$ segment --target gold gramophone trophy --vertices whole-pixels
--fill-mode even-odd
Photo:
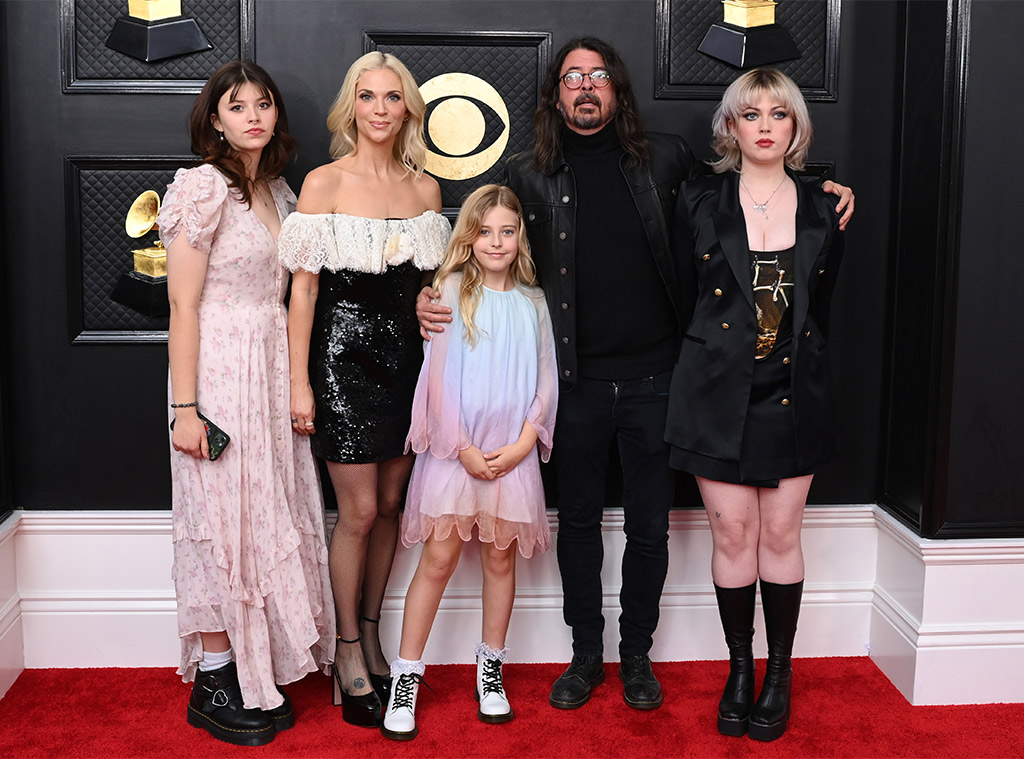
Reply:
[[[799,58],[800,53],[787,29],[775,23],[775,8],[778,3],[768,0],[723,0],[724,20],[712,25],[699,46],[698,51],[738,68],[749,68]]]
[[[169,58],[212,49],[212,47],[194,19],[182,16],[181,0],[128,0],[129,15],[118,18],[106,42],[107,47],[146,62],[153,62]]]
[[[132,250],[133,269],[121,277],[111,296],[113,300],[149,317],[161,317],[169,315],[167,288],[167,266],[166,249],[158,239],[154,245]],[[146,190],[130,205],[125,222],[125,231],[130,238],[137,239],[158,228],[156,222],[160,206],[159,194],[151,190]]]

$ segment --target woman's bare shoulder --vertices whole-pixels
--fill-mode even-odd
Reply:
[[[329,213],[334,210],[335,200],[344,183],[344,171],[336,161],[316,168],[309,172],[304,180],[298,200],[298,211],[305,213]]]
[[[423,173],[414,179],[414,187],[417,193],[424,205],[426,210],[431,210],[436,212],[440,212],[442,207],[442,203],[440,187],[435,178],[427,174]]]

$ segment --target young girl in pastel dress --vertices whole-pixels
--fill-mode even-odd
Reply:
[[[452,308],[454,328],[435,335],[428,344],[417,384],[407,445],[417,453],[406,501],[402,535],[404,545],[425,544],[406,597],[399,657],[391,663],[393,686],[381,732],[392,740],[410,740],[416,736],[415,706],[424,668],[422,654],[445,587],[456,567],[463,546],[476,529],[481,545],[483,611],[482,640],[476,647],[478,719],[491,723],[508,722],[514,715],[503,686],[502,665],[507,659],[506,636],[515,593],[515,551],[529,558],[536,549],[547,550],[551,544],[537,452],[546,461],[550,455],[557,400],[557,375],[552,328],[543,293],[534,284],[536,280],[517,197],[509,188],[491,184],[474,191],[464,204],[435,282],[443,304]]]

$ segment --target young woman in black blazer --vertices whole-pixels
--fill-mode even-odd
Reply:
[[[802,169],[813,131],[802,93],[788,77],[773,69],[757,69],[743,74],[726,91],[714,117],[715,175],[685,183],[680,194],[674,228],[681,273],[693,280],[696,299],[692,319],[686,329],[672,383],[666,437],[673,447],[672,466],[695,475],[708,514],[714,543],[712,569],[719,609],[730,653],[730,674],[719,706],[718,727],[723,734],[773,741],[784,733],[790,713],[791,657],[805,573],[799,530],[813,471],[835,451],[834,405],[826,354],[829,304],[843,248],[834,204],[821,189],[804,184],[793,172]],[[762,691],[754,704],[753,622],[757,579],[760,578],[769,656]]]

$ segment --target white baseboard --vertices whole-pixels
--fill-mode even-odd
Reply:
[[[930,540],[919,538],[885,512],[879,510],[877,585],[871,618],[871,658],[912,704],[921,705],[1024,702],[1024,592],[1024,539]]]
[[[795,656],[859,656],[868,653],[912,703],[975,703],[1024,700],[1021,687],[1009,682],[1011,672],[1024,671],[1024,611],[1018,600],[1012,612],[971,589],[980,577],[1009,589],[1021,587],[1024,576],[1024,541],[919,541],[874,506],[809,507],[804,518],[803,543],[808,572]],[[0,569],[14,563],[15,587],[0,585],[0,694],[22,667],[176,666],[179,657],[172,581],[170,512],[17,512],[12,527],[0,532]],[[670,534],[670,564],[652,658],[665,661],[727,658],[710,577],[711,538],[703,512],[672,512]],[[520,662],[567,661],[571,653],[570,635],[561,618],[562,591],[554,551],[517,562],[518,592],[509,635],[513,658]],[[424,658],[430,663],[469,663],[480,629],[479,549],[470,543],[444,597]],[[623,518],[620,510],[609,510],[604,519],[605,659],[617,661],[617,626]],[[404,597],[420,551],[399,549],[383,610],[382,641],[387,656],[397,653]],[[766,653],[759,614],[754,649],[760,657]],[[964,683],[964,668],[978,673],[970,684]],[[952,586],[960,587],[959,602],[949,596]]]
[[[24,640],[16,561],[15,541],[19,516],[14,515],[0,523],[0,698],[4,695],[25,667],[24,654]]]
[[[26,667],[174,666],[178,660],[174,595],[171,580],[171,528],[169,512],[21,512],[17,528],[18,591]],[[873,578],[875,531],[873,507],[810,508],[805,519],[804,541],[809,576],[796,655],[864,655],[867,640]],[[670,533],[670,563],[653,657],[662,660],[723,659],[726,654],[710,579],[711,540],[706,518],[701,512],[673,512]],[[517,562],[518,593],[509,638],[517,662],[568,661],[572,641],[561,617],[562,591],[554,551]],[[471,663],[480,623],[479,549],[471,542],[445,594],[425,656],[431,663]],[[604,519],[606,558],[604,574],[607,659],[616,661],[623,515],[614,509]],[[399,550],[383,610],[382,643],[389,656],[397,652],[405,593],[419,557],[419,549]],[[758,638],[759,652],[764,653],[763,638]]]
[[[808,577],[795,653],[799,656],[861,656],[866,655],[874,573],[875,524],[873,506],[809,508],[805,516],[803,538]],[[660,661],[708,660],[728,658],[710,576],[711,536],[704,512],[675,511],[670,520],[670,567],[662,598],[660,622],[651,656]],[[561,618],[562,590],[554,551],[518,561],[517,594],[508,640],[515,662],[566,662],[571,656],[571,637]],[[480,636],[479,549],[470,544],[449,584],[424,655],[429,663],[468,663],[474,661],[473,649]],[[620,571],[624,543],[622,510],[608,510],[603,521],[605,552],[604,581],[605,659],[617,662]],[[417,564],[418,549],[399,551],[383,611],[382,642],[386,651],[398,651],[404,594]],[[758,655],[766,655],[763,632],[755,638]]]
[[[17,558],[26,668],[176,666],[179,657],[174,593],[170,573],[172,553],[170,512],[22,511],[18,527]]]

